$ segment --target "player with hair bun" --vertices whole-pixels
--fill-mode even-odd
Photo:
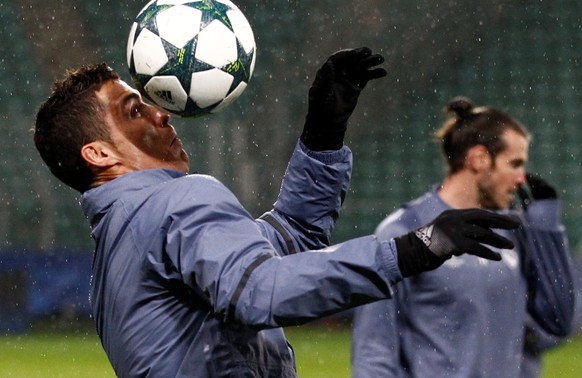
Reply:
[[[522,227],[514,231],[499,231],[514,242],[515,248],[503,251],[501,263],[496,264],[468,255],[453,257],[436,270],[420,274],[397,285],[393,299],[371,303],[355,310],[352,343],[352,373],[356,378],[401,377],[484,377],[518,378],[520,374],[527,325],[532,322],[549,334],[564,337],[571,331],[574,307],[574,294],[571,264],[564,227],[560,222],[559,207],[556,190],[540,177],[526,173],[530,135],[519,122],[507,114],[489,106],[476,107],[469,98],[459,97],[451,100],[445,108],[446,120],[436,136],[442,147],[448,170],[443,182],[424,195],[404,205],[386,218],[375,231],[378,238],[389,238],[412,230],[451,209],[477,208],[518,216],[522,221]]]

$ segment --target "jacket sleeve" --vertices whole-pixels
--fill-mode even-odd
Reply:
[[[276,256],[267,259],[250,273],[248,281],[243,280],[237,285],[242,295],[234,302],[236,306],[227,314],[234,320],[255,328],[262,328],[297,325],[361,305],[392,297],[392,286],[402,279],[396,260],[396,246],[392,240],[380,242],[373,236],[365,236],[316,251],[306,251],[302,253],[280,257]]]
[[[338,151],[324,152],[318,152],[310,151],[299,141],[296,146],[282,181],[281,189],[272,210],[262,215],[257,221],[264,236],[270,240],[280,255],[292,254],[306,250],[314,250],[323,248],[330,245],[330,236],[339,214],[340,209],[348,189],[351,176],[352,160],[352,153],[346,145]]]
[[[528,310],[533,319],[539,324],[542,329],[555,336],[566,336],[571,332],[574,313],[574,307],[575,293],[573,279],[571,257],[569,251],[568,242],[563,225],[559,222],[559,200],[540,200],[533,201],[524,214],[524,226],[517,231],[519,242],[524,245],[524,269],[528,285]]]
[[[165,271],[176,270],[176,280],[182,282],[195,294],[201,297],[212,309],[214,316],[230,324],[238,324],[258,329],[299,324],[369,302],[390,297],[392,285],[402,279],[397,263],[395,243],[391,240],[380,241],[372,235],[352,240],[317,251],[307,251],[293,255],[279,256],[272,243],[262,235],[257,224],[229,190],[217,181],[203,177],[192,177],[190,188],[184,188],[182,196],[171,197],[176,209],[167,227],[165,252],[167,256]]]

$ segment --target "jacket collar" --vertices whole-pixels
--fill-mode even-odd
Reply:
[[[81,196],[81,206],[85,215],[93,225],[95,216],[99,214],[105,213],[112,204],[123,196],[129,193],[138,191],[149,186],[157,184],[173,179],[185,176],[185,173],[173,170],[165,169],[152,169],[148,170],[137,171],[125,174],[105,184],[87,191]]]

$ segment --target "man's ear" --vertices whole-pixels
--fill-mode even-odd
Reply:
[[[489,152],[485,146],[481,145],[476,145],[468,150],[466,158],[466,164],[469,169],[475,173],[477,173],[489,168],[491,167],[492,158]]]
[[[117,154],[116,156],[115,152],[108,143],[101,141],[95,141],[84,145],[81,149],[81,155],[86,162],[91,166],[94,166],[104,168],[112,166],[118,163]]]

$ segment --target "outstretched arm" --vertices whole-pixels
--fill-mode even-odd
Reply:
[[[428,227],[432,228],[431,239],[435,244],[418,241],[399,251],[395,239],[379,239],[373,236],[367,236],[331,246],[319,251],[310,251],[279,257],[271,243],[259,234],[257,225],[232,194],[219,182],[203,176],[194,176],[184,182],[184,193],[191,193],[185,199],[173,198],[175,209],[179,214],[197,214],[191,217],[172,216],[168,228],[162,263],[155,265],[161,277],[174,270],[188,287],[212,307],[215,315],[227,322],[231,321],[255,328],[266,328],[299,324],[355,306],[390,297],[393,285],[403,278],[401,261],[407,260],[408,273],[431,269],[437,267],[432,264],[424,265],[426,258],[420,258],[416,264],[411,262],[419,257],[434,253],[438,264],[452,255],[473,251],[475,244],[479,242],[490,245],[505,244],[509,241],[489,236],[492,228],[515,228],[518,224],[510,218],[484,211],[454,211],[435,218]],[[459,233],[449,234],[451,228],[459,228]],[[445,238],[448,243],[439,243]]]

